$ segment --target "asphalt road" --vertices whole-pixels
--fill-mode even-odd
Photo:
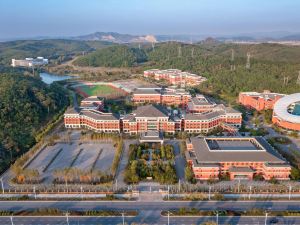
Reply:
[[[67,223],[66,217],[13,217],[13,225],[69,225],[98,225],[102,224],[109,225],[122,224],[122,217],[69,217],[69,223]],[[246,225],[265,224],[265,217],[218,217],[218,225],[225,225],[233,224]],[[125,217],[124,220],[125,224],[157,224],[164,225],[168,224],[168,217],[151,217],[147,216],[145,217],[139,216],[137,217]],[[217,221],[217,217],[170,217],[169,224],[173,225],[194,224],[200,224],[209,221]],[[291,217],[287,218],[279,217],[277,220],[277,224],[291,225],[294,224],[300,224],[300,217]],[[12,225],[11,221],[9,217],[0,217],[0,225]],[[269,224],[273,218],[267,218],[267,224]]]
[[[152,202],[148,201],[136,202],[112,202],[90,201],[48,201],[46,202],[42,201],[38,202],[30,201],[0,201],[0,210],[26,210],[41,208],[58,208],[62,210],[120,210],[138,210],[140,214],[136,217],[126,217],[125,220],[128,224],[134,223],[143,224],[167,224],[167,218],[160,216],[161,210],[177,209],[183,207],[192,207],[204,210],[223,210],[227,209],[236,210],[246,210],[254,208],[258,208],[267,210],[300,210],[300,204],[296,201],[284,201],[258,202],[252,201],[246,202],[240,201],[236,202],[232,201],[220,202],[209,201],[193,202]],[[63,224],[67,225],[66,221],[66,217],[14,217],[13,219],[14,225],[35,225],[39,224],[44,225],[52,225],[56,224],[63,225]],[[73,225],[84,224],[88,225],[97,224],[122,224],[122,217],[71,217],[69,220],[69,225]],[[219,217],[219,224],[264,224],[264,217]],[[205,221],[216,221],[216,217],[170,217],[170,224],[199,224]],[[300,218],[295,217],[285,218],[282,217],[278,219],[279,224],[300,224]],[[3,225],[7,224],[11,225],[10,217],[0,217],[0,224]]]

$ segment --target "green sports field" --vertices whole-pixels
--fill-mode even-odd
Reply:
[[[99,96],[104,97],[111,98],[119,96],[123,96],[127,94],[123,91],[124,90],[108,85],[102,84],[98,84],[96,85],[84,85],[76,87],[76,90],[77,92],[85,97],[92,96]]]

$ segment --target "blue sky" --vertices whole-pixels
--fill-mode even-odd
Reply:
[[[208,34],[213,35],[240,34],[247,33],[281,31],[300,32],[300,1],[296,0],[176,0],[59,0],[0,0],[0,39],[40,36],[73,36],[91,33],[98,31],[114,31],[122,33],[139,34]]]

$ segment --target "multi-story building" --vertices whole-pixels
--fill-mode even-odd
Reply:
[[[186,143],[187,151],[185,152],[186,158],[193,170],[196,179],[202,180],[217,179],[222,176],[229,176],[230,180],[237,179],[252,179],[257,175],[262,176],[265,180],[269,180],[273,178],[280,180],[289,180],[289,176],[291,171],[291,167],[286,160],[281,157],[267,142],[264,138],[260,137],[211,137],[207,138],[201,137],[195,137],[188,139]]]
[[[143,106],[140,106],[130,114],[126,115],[122,118],[122,128],[124,133],[135,134],[150,131],[158,131],[166,133],[174,134],[176,130],[181,130],[181,119],[173,116],[167,111],[167,109],[162,106],[158,105],[147,105]]]
[[[46,59],[42,57],[37,57],[36,59],[30,58],[25,58],[25,60],[20,60],[12,59],[12,63],[11,66],[14,67],[30,67],[46,65],[48,64],[48,59]]]
[[[288,95],[282,98],[275,103],[273,112],[272,121],[276,125],[288,130],[296,131],[300,132],[300,93],[296,93],[294,94]]]
[[[151,78],[157,80],[164,80],[168,82],[169,84],[179,86],[185,87],[186,86],[193,86],[198,85],[203,82],[206,81],[206,78],[199,75],[194,74],[186,72],[182,72],[181,70],[175,69],[160,70],[156,69],[150,69],[152,70],[148,70],[144,71],[144,77],[149,78]]]
[[[241,127],[242,119],[242,114],[236,110],[230,107],[226,107],[222,104],[217,104],[208,98],[202,95],[198,95],[192,98],[187,107],[187,111],[188,113],[184,116],[183,121],[184,119],[183,126],[183,130],[189,133],[207,133],[218,127],[222,127],[223,129],[231,132],[235,132]]]
[[[82,100],[81,103],[80,108],[85,109],[91,109],[98,110],[102,110],[104,106],[104,99],[100,97],[96,96],[91,96],[89,97],[88,97]]]
[[[160,88],[138,88],[133,92],[132,101],[136,104],[140,104],[149,103],[158,104],[180,106],[186,106],[190,100],[191,99],[191,95],[189,93],[182,89]]]
[[[272,93],[269,91],[264,91],[263,93],[253,92],[241,92],[239,95],[239,100],[238,98],[239,103],[246,107],[254,109],[258,111],[265,110],[273,109],[275,103],[281,98],[285,96],[284,94]]]
[[[118,132],[118,133],[121,131],[120,126],[120,119],[118,115],[111,113],[106,113],[91,109],[77,109],[71,108],[66,111],[64,115],[64,119],[65,127],[68,128],[85,128],[93,130],[97,132],[102,132],[111,133]]]

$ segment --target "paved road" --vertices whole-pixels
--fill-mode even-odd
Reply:
[[[66,217],[14,217],[13,220],[14,225],[67,225],[67,221]],[[103,224],[107,225],[114,224],[122,224],[122,217],[69,217],[69,225],[98,225]],[[157,216],[155,216],[144,214],[142,216],[132,217],[125,217],[124,220],[126,224],[159,224],[164,225],[168,224],[168,217],[162,217],[158,214],[161,212],[157,212]],[[265,217],[221,217],[221,215],[218,219],[218,224],[226,225],[231,224],[247,225],[264,224],[265,220]],[[203,223],[207,221],[217,221],[217,217],[170,217],[169,223],[173,225],[194,224],[199,224]],[[300,217],[291,217],[287,218],[279,217],[277,224],[300,224]],[[12,225],[11,221],[9,217],[0,217],[0,221],[1,225]],[[267,224],[270,224],[270,221],[274,218],[270,217],[267,220]]]
[[[257,208],[269,210],[300,210],[300,206],[299,201],[270,201],[266,202],[262,201],[204,201],[184,202],[166,201],[162,202],[142,201],[119,202],[115,201],[107,201],[109,202],[101,201],[0,201],[0,210],[21,210],[43,208],[58,208],[62,210],[122,210],[146,210],[144,211],[163,210],[178,209],[184,207],[196,208],[204,210],[224,210],[228,209],[235,210],[246,210],[254,208]]]

